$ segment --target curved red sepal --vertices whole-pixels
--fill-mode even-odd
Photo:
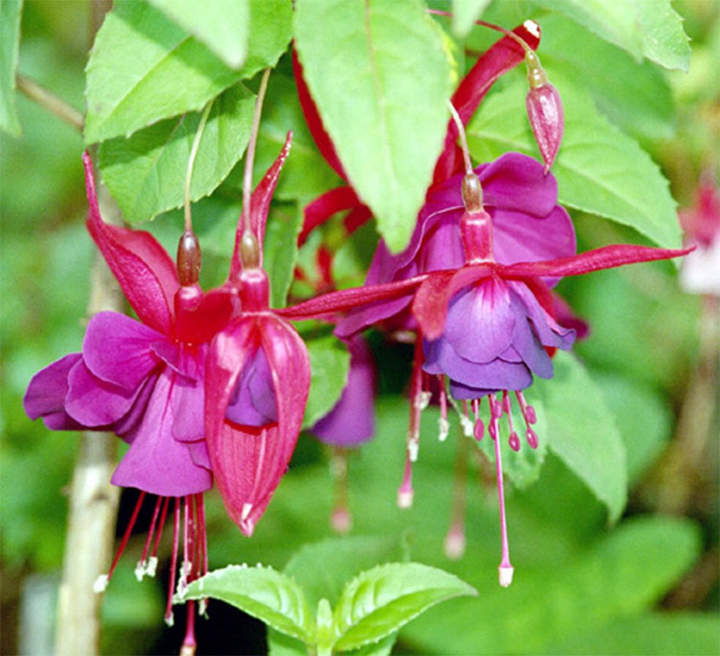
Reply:
[[[352,188],[348,186],[342,186],[330,190],[322,194],[305,206],[303,226],[298,239],[298,246],[304,244],[310,232],[323,223],[336,213],[341,211],[355,208],[361,205],[361,202]]]
[[[429,274],[424,274],[409,279],[378,285],[374,285],[331,292],[286,308],[274,310],[277,314],[287,319],[300,320],[322,317],[378,301],[396,298],[406,294],[426,280]]]
[[[452,97],[452,102],[464,125],[467,124],[482,100],[497,79],[523,61],[525,56],[523,48],[510,37],[505,36],[498,41],[481,56],[463,79]],[[457,144],[458,132],[454,121],[450,119],[444,149],[437,161],[433,177],[433,186],[464,170],[462,154]],[[540,28],[534,21],[532,25],[538,29],[536,34],[530,31],[523,23],[512,31],[520,37],[534,50],[538,47],[540,40]]]
[[[412,311],[424,336],[431,340],[439,338],[443,333],[448,310],[448,305],[453,296],[462,288],[492,273],[492,266],[485,264],[467,266],[456,270],[445,270],[431,273],[427,279],[419,287],[412,304]]]
[[[179,287],[175,265],[165,250],[149,232],[136,231],[106,224],[102,219],[98,207],[92,161],[86,150],[83,157],[89,213],[86,224],[89,232],[121,287],[124,294],[142,322],[164,334],[170,334],[174,313],[173,299]]]
[[[545,261],[535,262],[521,262],[510,265],[495,265],[496,270],[504,278],[516,278],[556,276],[560,277],[586,274],[595,271],[636,263],[667,259],[682,256],[692,251],[694,247],[682,249],[664,249],[626,244],[618,244],[596,249],[572,256]]]
[[[292,55],[293,70],[300,102],[308,127],[319,150],[325,159],[341,178],[347,181],[347,176],[338,157],[332,141],[326,131],[303,76],[303,69],[293,45]]]
[[[301,427],[310,384],[310,364],[306,347],[292,327],[269,312],[252,315],[246,315],[217,335],[211,346],[206,372],[206,439],[214,476],[229,514],[247,536],[252,535],[255,525],[264,512],[291,458]],[[232,392],[243,369],[257,348],[262,348],[269,364],[276,397],[278,422],[258,428],[236,425],[226,420],[225,415]]]

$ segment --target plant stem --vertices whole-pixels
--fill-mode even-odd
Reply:
[[[30,78],[18,74],[16,77],[17,88],[29,98],[46,109],[77,130],[82,133],[84,126],[84,119],[81,113],[64,101],[46,89]]]
[[[192,224],[190,206],[191,181],[195,161],[204,130],[207,121],[214,101],[214,98],[206,106],[201,116],[188,159],[184,189],[184,228],[186,232],[192,232]]]

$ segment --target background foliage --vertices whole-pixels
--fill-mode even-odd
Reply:
[[[358,71],[365,53],[359,26],[342,35],[352,57],[329,70],[323,66],[347,25],[347,3],[297,3],[296,17],[285,0],[216,1],[203,13],[186,1],[117,2],[87,55],[88,9],[86,2],[1,0],[0,21],[0,196],[3,312],[1,487],[3,653],[14,653],[30,639],[52,634],[52,618],[36,612],[23,620],[28,603],[52,602],[63,551],[66,499],[76,444],[73,434],[51,433],[24,417],[20,399],[33,372],[81,344],[93,248],[82,224],[86,207],[79,154],[85,145],[99,144],[97,159],[104,181],[129,222],[151,230],[173,252],[181,223],[182,186],[188,153],[203,106],[214,101],[193,178],[193,220],[204,250],[203,285],[223,280],[240,203],[243,156],[260,69],[273,66],[256,159],[256,179],[273,159],[290,128],[295,132],[293,149],[278,187],[265,245],[275,307],[286,303],[294,258],[311,263],[317,239],[296,252],[303,204],[341,182],[312,142],[298,103],[287,46],[294,34],[314,94],[350,179],[381,220],[346,239],[332,222],[325,240],[336,250],[335,275],[342,285],[359,284],[378,230],[397,251],[407,240],[445,130],[444,97],[474,59],[498,35],[471,25],[477,15],[510,28],[533,16],[544,28],[539,54],[565,105],[566,136],[555,167],[561,201],[573,212],[582,250],[620,241],[680,244],[675,205],[688,206],[702,166],[718,162],[720,78],[712,74],[720,57],[720,7],[712,0],[594,3],[565,0],[476,0],[452,3],[456,18],[427,20],[421,2],[376,2],[383,11],[372,30],[381,79],[396,96],[380,99]],[[360,570],[409,552],[413,560],[451,571],[480,592],[439,606],[400,631],[397,653],[534,653],[701,654],[718,652],[718,442],[706,444],[699,459],[688,461],[682,451],[704,437],[682,430],[677,418],[688,406],[698,361],[700,299],[680,292],[674,265],[660,262],[562,281],[560,289],[593,330],[571,357],[556,357],[556,379],[531,389],[543,424],[538,457],[505,459],[513,486],[508,513],[518,579],[508,591],[497,586],[498,528],[491,476],[480,458],[468,467],[467,552],[461,560],[449,561],[441,549],[450,518],[456,438],[438,444],[434,411],[425,412],[414,508],[403,512],[394,505],[404,456],[407,404],[403,396],[412,352],[372,334],[379,365],[378,432],[372,443],[350,457],[350,501],[354,537],[338,544],[307,545],[328,539],[333,482],[326,453],[310,435],[302,435],[291,467],[251,541],[242,537],[211,493],[208,524],[211,566],[261,562],[311,581],[322,573],[331,589]],[[161,627],[164,568],[157,581],[134,582],[132,558],[124,558],[104,603],[104,653],[175,653],[181,630]],[[538,157],[524,111],[522,71],[515,71],[497,84],[468,128],[472,155],[482,162],[512,148]],[[327,332],[305,325],[313,366],[313,388],[306,426],[332,407],[347,374],[347,354]],[[264,628],[215,602],[209,622],[199,622],[199,640],[204,653],[256,653],[264,643]],[[87,115],[84,136],[12,89],[17,68]],[[355,151],[359,140],[378,156],[374,161]],[[119,526],[136,498],[126,491]],[[401,103],[416,97],[411,113]],[[142,535],[130,547],[139,555]],[[296,284],[296,298],[309,291]]]

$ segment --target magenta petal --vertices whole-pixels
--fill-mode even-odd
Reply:
[[[172,413],[174,418],[173,429],[173,437],[177,440],[184,442],[191,442],[203,439],[205,432],[204,417],[205,394],[203,381],[192,383],[178,376],[172,396]]]
[[[110,425],[119,420],[130,410],[140,390],[140,386],[130,390],[107,382],[93,375],[81,359],[68,374],[68,391],[65,402],[65,408],[69,415],[82,424],[89,427],[102,427]]]
[[[82,358],[81,353],[71,353],[44,368],[34,375],[29,384],[24,397],[23,403],[26,414],[33,420],[42,417],[45,424],[50,430],[79,430],[85,427],[68,415],[65,409],[65,399],[68,389],[68,375],[71,370]]]
[[[212,486],[212,477],[208,470],[195,464],[186,445],[173,437],[172,395],[177,391],[176,383],[177,373],[167,368],[159,377],[139,425],[134,429],[130,448],[115,471],[111,479],[113,484],[125,487],[132,487],[163,496],[183,496],[204,491]]]
[[[91,158],[86,151],[83,155],[88,203],[90,211],[87,223],[87,228],[121,287],[126,297],[142,322],[163,333],[169,334],[173,316],[173,297],[179,286],[174,263],[154,237],[147,232],[131,230],[106,224],[101,218],[98,206]]]
[[[83,345],[83,358],[87,366],[96,377],[125,389],[134,391],[158,364],[158,360],[153,354],[151,347],[153,343],[167,340],[162,334],[124,315],[113,312],[101,312],[92,317],[88,325]]]
[[[339,400],[330,412],[318,421],[310,431],[324,443],[347,447],[356,446],[372,438],[375,431],[374,400],[375,382],[375,369],[373,356],[364,339],[358,336],[351,340],[348,344],[351,357],[347,383]]]

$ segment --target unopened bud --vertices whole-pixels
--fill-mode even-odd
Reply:
[[[201,249],[197,238],[192,231],[185,231],[182,235],[179,242],[177,252],[177,264],[178,280],[182,286],[192,285],[198,283],[201,266]]]
[[[526,97],[526,104],[529,120],[541,155],[545,164],[546,173],[550,168],[554,161],[561,143],[564,131],[564,116],[562,103],[557,89],[551,84],[547,83],[537,87],[531,86]]]
[[[483,207],[483,196],[482,187],[478,177],[475,173],[467,173],[463,179],[462,184],[462,197],[465,208],[468,213],[474,213],[482,211]]]
[[[240,246],[240,256],[242,264],[244,268],[258,268],[260,264],[260,255],[258,241],[254,234],[249,230],[245,230],[242,236]]]

